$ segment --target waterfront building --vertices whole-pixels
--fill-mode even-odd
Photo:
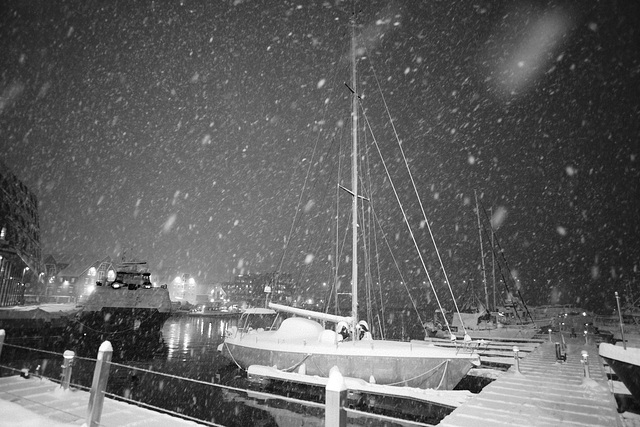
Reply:
[[[245,274],[235,276],[232,282],[223,283],[222,287],[226,293],[228,299],[231,303],[246,307],[261,307],[265,306],[267,300],[275,302],[291,303],[292,290],[294,289],[294,283],[290,274],[286,273],[266,273],[262,274]]]
[[[44,259],[46,284],[44,295],[35,296],[38,302],[75,303],[84,301],[93,291],[97,281],[104,282],[115,278],[115,266],[113,261],[109,256],[101,257],[90,254],[86,255],[74,254],[47,254]]]
[[[43,271],[41,259],[40,230],[37,197],[10,170],[4,162],[0,161],[0,306],[11,306],[25,303],[25,294],[37,289],[43,282]]]

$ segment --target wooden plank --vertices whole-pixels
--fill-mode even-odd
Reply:
[[[89,397],[89,392],[75,389],[63,390],[60,385],[49,380],[32,377],[26,379],[18,376],[0,378],[0,399],[17,404],[30,411],[34,418],[43,417],[54,421],[71,425],[81,425],[85,424]],[[101,421],[101,426],[109,427],[113,426],[132,427],[138,427],[164,425],[194,427],[200,424],[113,399],[105,398]]]
[[[542,343],[539,348],[520,361],[520,373],[513,367],[483,389],[481,393],[443,419],[439,426],[450,427],[474,425],[474,427],[520,425],[556,426],[560,425],[622,427],[622,420],[617,411],[616,401],[610,391],[604,370],[595,345],[586,345],[583,338],[566,340],[567,358],[566,362],[556,362],[555,345],[551,342]],[[581,355],[583,349],[589,353],[589,370],[590,378],[585,378]]]

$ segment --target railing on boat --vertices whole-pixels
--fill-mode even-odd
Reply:
[[[3,347],[45,354],[51,359],[62,359],[62,364],[55,363],[50,367],[38,366],[34,373],[25,368],[20,369],[0,363],[0,368],[15,372],[26,378],[32,375],[59,383],[62,389],[74,388],[90,392],[86,422],[87,426],[100,426],[101,413],[105,396],[159,412],[211,426],[220,426],[222,425],[133,399],[133,396],[123,396],[107,392],[106,388],[111,367],[122,368],[131,372],[138,372],[188,382],[205,387],[213,387],[234,392],[250,394],[263,399],[274,399],[325,410],[325,426],[346,427],[348,416],[366,417],[389,422],[397,422],[405,425],[426,426],[431,425],[414,421],[361,411],[347,406],[347,388],[340,372],[335,367],[325,388],[325,404],[259,391],[249,390],[211,382],[203,381],[118,363],[111,361],[113,349],[108,341],[102,342],[96,359],[76,356],[73,351],[68,350],[62,353],[12,344],[5,342],[5,331],[0,328],[0,360],[2,360]],[[92,386],[88,387],[72,382],[74,365],[81,361],[95,363]],[[53,371],[53,376],[44,375],[46,370]],[[59,371],[59,377],[54,375]]]

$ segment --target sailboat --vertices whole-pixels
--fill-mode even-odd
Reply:
[[[251,325],[250,313],[245,312],[245,320],[241,319],[239,327],[231,327],[218,350],[245,371],[252,365],[261,365],[283,371],[327,378],[331,369],[336,366],[343,376],[381,385],[405,386],[426,389],[452,390],[473,366],[479,366],[480,362],[478,354],[453,348],[445,348],[429,345],[387,340],[361,339],[356,332],[362,323],[358,321],[358,250],[358,171],[358,97],[356,82],[356,61],[355,24],[352,22],[351,41],[351,59],[352,127],[351,162],[352,232],[352,276],[351,283],[352,303],[350,316],[340,316],[269,303],[270,310],[287,312],[296,316],[287,318],[280,325],[266,326]],[[326,329],[321,322],[331,322],[339,325],[338,330]],[[345,341],[340,333],[350,329],[352,338]],[[264,317],[266,309],[259,309],[256,314]]]
[[[608,364],[631,393],[635,399],[640,400],[640,345],[634,340],[629,342],[625,337],[625,326],[623,319],[622,311],[620,307],[620,298],[617,291],[615,292],[620,330],[621,342],[615,344],[603,343],[599,344],[599,354]]]
[[[532,339],[540,329],[532,319],[528,309],[522,300],[511,295],[505,300],[502,307],[496,304],[495,249],[495,237],[493,227],[491,225],[491,243],[493,279],[493,310],[490,309],[489,296],[485,263],[485,254],[483,242],[483,228],[481,222],[480,210],[487,213],[478,201],[477,193],[475,193],[477,225],[479,236],[481,259],[482,282],[484,289],[484,302],[476,297],[474,289],[470,289],[473,298],[466,310],[460,312],[453,316],[451,324],[455,334],[459,339],[467,336],[473,339],[503,340]]]

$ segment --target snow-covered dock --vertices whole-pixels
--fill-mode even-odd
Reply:
[[[46,379],[41,379],[33,376],[27,379],[18,376],[0,377],[0,413],[11,416],[4,418],[0,423],[4,426],[56,426],[83,425],[86,421],[90,392],[74,389],[63,390],[59,384]],[[196,426],[200,424],[123,402],[106,398],[104,403],[100,425],[105,427],[150,426]]]
[[[566,342],[566,361],[558,361],[556,355],[556,347],[554,342],[545,342],[519,362],[519,372],[514,365],[495,381],[488,385],[477,395],[445,417],[438,426],[455,427],[472,425],[476,427],[487,426],[495,427],[504,426],[602,426],[611,427],[623,425],[615,399],[609,388],[602,361],[594,344],[586,345],[584,338],[570,338]],[[583,350],[587,352],[588,368],[588,377],[585,376],[585,367],[582,354]]]

